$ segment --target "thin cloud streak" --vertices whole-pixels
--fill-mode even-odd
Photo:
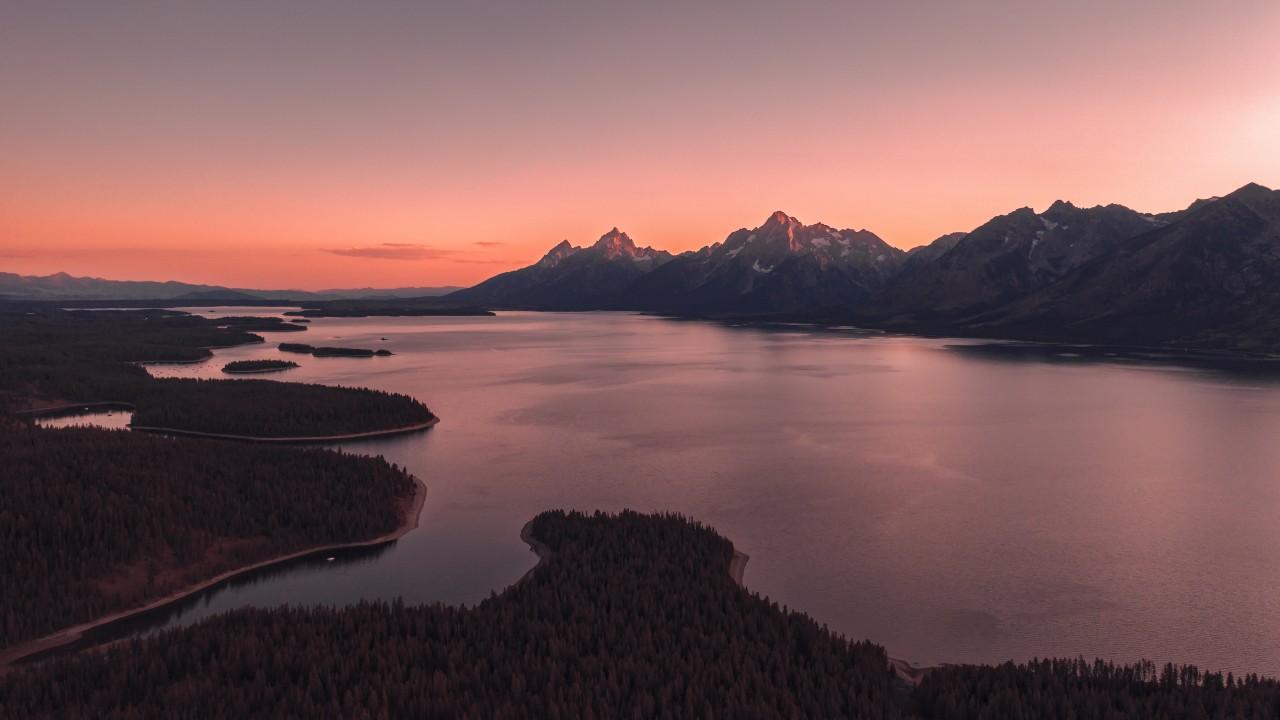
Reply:
[[[503,258],[469,257],[465,252],[412,243],[388,243],[372,246],[355,246],[347,248],[325,249],[324,252],[347,257],[381,260],[412,261],[432,260],[463,264],[486,265],[510,265],[513,261]],[[504,243],[492,243],[497,246]],[[480,246],[485,243],[475,243]]]
[[[429,246],[407,243],[384,243],[377,246],[354,247],[333,249],[326,249],[325,252],[343,256],[385,260],[450,260],[456,254],[454,250],[435,248]]]

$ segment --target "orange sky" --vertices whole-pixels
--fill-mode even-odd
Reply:
[[[1280,187],[1280,4],[1272,0],[1218,4],[1177,0],[1083,1],[1059,8],[1009,0],[869,2],[535,3],[183,3],[19,3],[0,10],[0,271],[42,275],[59,271],[119,279],[171,279],[252,288],[465,285],[535,260],[561,238],[585,245],[616,224],[640,243],[675,251],[698,248],[781,209],[806,221],[869,230],[905,249],[1027,204],[1041,210],[1059,197],[1083,206],[1117,201],[1144,212],[1166,211],[1253,182]]]

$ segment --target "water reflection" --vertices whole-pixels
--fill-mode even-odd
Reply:
[[[518,534],[528,518],[547,508],[673,510],[709,523],[751,556],[745,584],[848,635],[882,643],[897,657],[926,664],[1084,655],[1127,661],[1148,657],[1226,670],[1280,675],[1280,390],[1270,380],[1183,367],[1184,358],[1092,356],[1078,348],[994,347],[971,341],[867,335],[843,329],[738,327],[611,313],[567,314],[506,313],[488,318],[315,318],[311,333],[362,348],[382,342],[396,355],[379,360],[334,358],[302,363],[289,380],[370,387],[420,397],[443,419],[430,433],[340,446],[404,465],[430,487],[419,528],[370,561],[334,568],[304,567],[224,591],[173,621],[178,624],[233,607],[403,598],[408,603],[474,604],[520,577],[536,561]],[[171,368],[189,377],[217,377],[224,362],[274,357],[274,343],[219,350],[214,362]]]
[[[208,611],[216,599],[228,592],[255,587],[287,576],[319,572],[336,572],[372,563],[390,551],[397,541],[392,540],[380,545],[320,551],[287,561],[239,574],[176,601],[98,626],[86,632],[77,641],[35,654],[21,660],[20,664],[36,663],[60,655],[100,646],[131,637],[143,637],[166,628],[186,625],[209,616]],[[311,605],[306,597],[296,597],[289,600],[292,605]]]
[[[99,404],[94,406],[87,406],[45,414],[32,414],[32,419],[38,426],[47,428],[89,427],[107,429],[127,429],[132,420],[133,413],[132,406]]]
[[[1006,342],[975,342],[945,345],[946,349],[961,356],[986,361],[1086,366],[1104,364],[1119,365],[1135,369],[1173,369],[1193,371],[1226,379],[1253,380],[1275,383],[1280,381],[1280,358],[1269,356],[1176,349],[1139,349],[1122,347]]]

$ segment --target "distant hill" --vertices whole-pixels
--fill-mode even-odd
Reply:
[[[27,276],[0,272],[0,299],[70,301],[151,300],[236,301],[292,300],[389,299],[440,296],[459,289],[455,287],[415,287],[388,289],[338,289],[315,292],[298,290],[250,290],[168,281],[121,281],[87,277],[75,277],[62,272],[46,276]]]

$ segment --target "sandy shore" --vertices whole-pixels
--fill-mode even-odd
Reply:
[[[531,577],[533,573],[550,559],[553,554],[551,548],[534,537],[532,533],[533,520],[531,518],[522,528],[520,532],[520,538],[529,545],[532,551],[538,556],[539,560],[535,567],[531,568],[518,580],[513,585],[518,585]]]
[[[40,417],[63,414],[61,413],[73,414],[77,411],[100,409],[116,409],[136,412],[137,407],[129,403],[113,401],[104,401],[102,402],[94,402],[46,406],[12,412],[13,416],[23,416]],[[35,400],[33,404],[39,405],[40,401]]]
[[[896,671],[898,678],[907,684],[913,686],[917,685],[922,679],[941,666],[934,666],[920,667],[899,659],[889,658],[888,662],[890,667]]]
[[[359,433],[323,436],[292,437],[276,438],[202,432],[161,427],[130,425],[129,429],[137,431],[187,437],[226,439],[250,442],[287,444],[294,443],[322,443],[405,434],[427,429],[439,423],[439,417],[434,417],[428,421],[408,426]]]
[[[439,417],[434,417],[428,421],[412,425],[373,431],[337,435],[276,438],[229,434],[223,434],[150,426],[128,425],[129,429],[149,433],[188,437],[197,437],[234,440],[249,442],[288,444],[333,442],[405,434],[427,429],[439,423]],[[118,409],[137,412],[136,406],[125,402],[107,401],[58,405],[13,412],[15,416],[41,417],[58,415],[64,413],[71,414],[77,411],[99,409]]]
[[[749,560],[749,555],[735,549],[733,557],[730,564],[729,571],[730,575],[739,587],[744,587],[743,577],[746,564]]]
[[[400,527],[388,534],[366,541],[321,546],[262,561],[248,566],[225,572],[198,584],[178,591],[140,607],[120,612],[62,630],[47,636],[13,646],[0,652],[0,673],[8,672],[17,661],[38,653],[72,643],[89,631],[112,622],[150,611],[180,600],[237,576],[300,558],[345,549],[374,546],[397,540],[418,527],[421,511],[425,503],[428,488],[418,477],[412,476],[415,486],[413,503],[403,519]]]

